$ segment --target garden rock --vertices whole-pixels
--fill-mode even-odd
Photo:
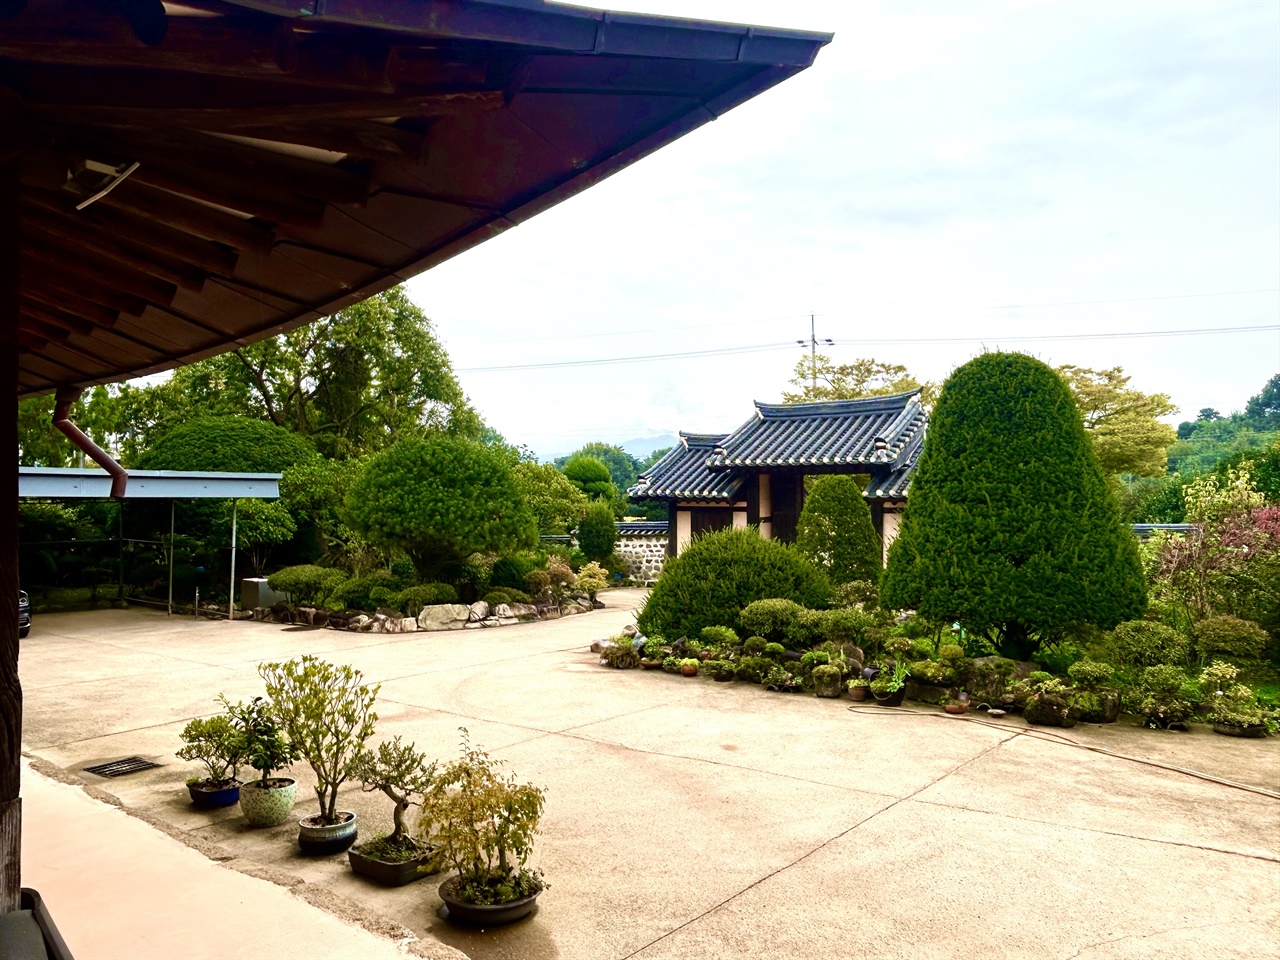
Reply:
[[[531,604],[515,603],[509,605],[512,615],[521,619],[531,619],[538,617],[538,608]]]
[[[1121,704],[1120,695],[1113,690],[1079,692],[1072,701],[1080,722],[1103,724],[1115,723],[1119,719]]]
[[[582,608],[575,603],[563,604],[559,609],[560,616],[569,616],[578,614],[582,612]]]
[[[362,614],[350,618],[347,622],[347,628],[356,631],[362,630],[366,625],[370,623],[370,618]]]
[[[295,610],[296,619],[299,624],[310,625],[313,623],[313,619],[316,613],[316,609],[312,607],[300,606]]]
[[[293,623],[293,617],[291,609],[287,603],[281,601],[271,606],[271,617],[275,622],[282,623]]]
[[[492,608],[490,616],[502,619],[506,619],[514,617],[514,613],[509,605],[504,603],[499,603]]]
[[[953,688],[949,687],[907,680],[905,699],[936,705],[942,704],[953,698]]]
[[[559,619],[561,616],[561,612],[559,608],[555,607],[550,607],[539,611],[539,618],[548,620]]]
[[[490,608],[487,602],[480,600],[470,605],[468,619],[473,622],[482,621],[490,615]]]
[[[580,612],[590,612],[595,609],[593,603],[588,599],[580,599],[576,602]]]
[[[638,634],[638,630],[636,626],[629,623],[628,625],[624,626],[620,632],[620,636],[630,639],[634,639]]]
[[[1024,717],[1029,723],[1067,728],[1075,726],[1076,716],[1066,697],[1036,693],[1029,698],[1024,709]]]
[[[450,630],[461,629],[467,623],[470,613],[470,608],[461,604],[437,604],[423,607],[417,618],[417,622],[419,629],[427,631]]]
[[[394,608],[384,607],[378,607],[374,614],[390,618],[398,619],[402,617],[402,612]]]

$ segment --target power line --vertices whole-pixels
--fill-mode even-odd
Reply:
[[[968,337],[852,339],[834,341],[835,345],[882,345],[1034,342],[1155,338],[1166,337],[1245,333],[1280,330],[1280,324],[1249,326],[1078,334]],[[456,373],[482,373],[598,366],[699,358],[794,349],[796,341],[782,342],[649,355],[461,368]]]

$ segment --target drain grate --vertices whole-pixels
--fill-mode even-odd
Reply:
[[[110,762],[82,768],[84,772],[107,778],[115,778],[149,769],[161,767],[161,765],[141,757],[133,756]]]

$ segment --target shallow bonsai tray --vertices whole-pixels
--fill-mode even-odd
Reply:
[[[456,875],[440,885],[439,894],[446,905],[449,919],[467,925],[484,927],[509,924],[530,914],[536,907],[536,901],[541,892],[512,902],[494,905],[482,905],[470,903],[456,899],[452,894],[457,885]]]
[[[418,868],[430,866],[434,855],[430,852],[411,860],[400,862],[390,862],[368,857],[353,848],[348,848],[347,855],[353,872],[384,886],[395,887],[403,886],[427,876],[428,872]]]

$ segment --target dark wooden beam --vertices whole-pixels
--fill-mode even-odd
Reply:
[[[340,99],[317,102],[301,102],[265,105],[191,107],[137,106],[118,104],[72,104],[37,102],[28,104],[29,111],[44,120],[61,123],[113,126],[168,126],[208,131],[229,132],[280,125],[386,118],[425,117],[475,113],[503,109],[505,102],[503,91],[473,90],[378,98]]]
[[[23,306],[34,304],[51,310],[69,313],[91,322],[97,327],[108,328],[114,326],[120,316],[118,312],[65,291],[61,291],[47,286],[32,284],[26,286],[22,291],[20,301]]]
[[[20,304],[21,314],[43,323],[71,332],[88,335],[101,328],[96,324],[88,320],[62,310],[21,299]]]
[[[263,254],[269,253],[275,238],[274,232],[269,228],[141,183],[126,181],[97,203],[124,210],[143,218],[148,218],[206,239],[225,243],[239,251]]]
[[[286,223],[300,226],[319,227],[323,221],[325,203],[281,191],[258,187],[252,182],[204,170],[190,168],[179,170],[143,165],[129,178],[136,183],[149,185],[179,196],[214,204],[275,223]]]
[[[363,158],[389,157],[395,160],[409,159],[420,163],[426,157],[428,137],[424,134],[393,125],[366,121],[355,120],[329,123],[316,121],[304,124],[280,124],[262,127],[248,127],[237,129],[235,134],[288,144],[298,144]]]
[[[148,301],[140,297],[122,292],[114,286],[93,281],[83,276],[70,277],[59,265],[53,265],[34,257],[23,255],[20,271],[23,292],[40,299],[51,292],[62,301],[68,304],[86,300],[110,310],[138,317],[145,311]]]
[[[82,279],[91,281],[108,288],[138,297],[149,302],[168,305],[178,293],[176,285],[125,266],[116,261],[80,249],[68,248],[40,237],[29,231],[24,237],[23,257],[42,262],[52,269],[60,271],[77,283]]]
[[[70,334],[67,330],[43,322],[24,313],[19,313],[19,330],[33,334],[47,341],[65,341]]]
[[[66,191],[41,191],[28,188],[23,191],[24,208],[33,205],[71,224],[85,224],[108,236],[117,237],[141,250],[161,252],[208,273],[229,275],[234,271],[239,258],[235,251],[180,230],[96,203],[81,210],[75,210],[76,197]]]
[[[18,910],[21,905],[21,798],[22,691],[18,669],[19,646],[17,604],[20,585],[18,569],[17,472],[12,466],[4,472],[4,493],[0,498],[0,913]],[[19,346],[32,335],[19,330],[19,205],[21,157],[16,145],[22,141],[21,101],[14,91],[0,85],[0,355],[17,380]],[[0,443],[12,453],[18,449],[16,393],[3,400],[7,413],[0,416]]]
[[[55,246],[64,241],[71,246],[85,248],[132,269],[169,282],[188,290],[199,291],[203,286],[206,275],[204,271],[152,250],[140,249],[124,240],[99,233],[86,224],[79,224],[24,208],[24,230],[39,241]]]

